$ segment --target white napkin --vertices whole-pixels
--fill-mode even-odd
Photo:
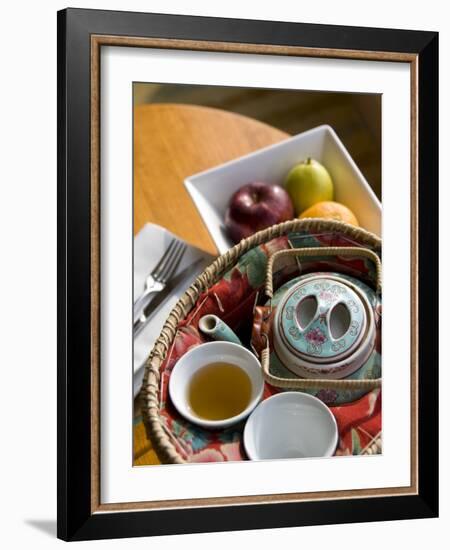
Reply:
[[[177,271],[178,273],[198,259],[203,257],[204,261],[200,262],[196,270],[174,289],[172,295],[163,302],[145,327],[134,340],[134,376],[133,380],[134,396],[139,392],[144,374],[144,364],[162,328],[169,313],[186,289],[203,269],[215,259],[210,255],[188,244],[187,249],[181,261]],[[143,292],[146,277],[156,265],[173,238],[178,238],[161,226],[150,224],[146,224],[134,239],[134,300]]]

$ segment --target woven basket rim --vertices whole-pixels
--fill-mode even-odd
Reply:
[[[287,221],[258,232],[237,244],[226,252],[215,259],[196,279],[181,297],[170,313],[145,363],[145,372],[140,394],[142,402],[142,414],[148,437],[161,463],[182,463],[186,462],[176,448],[176,441],[165,425],[159,413],[160,409],[159,404],[160,368],[175,337],[179,322],[184,319],[194,306],[200,294],[209,288],[218,281],[225,271],[234,265],[241,256],[256,246],[292,232],[299,231],[319,232],[323,231],[334,232],[347,237],[356,239],[360,245],[366,245],[374,248],[381,247],[381,239],[374,234],[362,228],[349,225],[343,222],[318,218]]]

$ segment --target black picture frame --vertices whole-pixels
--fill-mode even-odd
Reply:
[[[58,510],[57,537],[66,540],[79,540],[282,527],[436,517],[438,513],[438,76],[438,33],[432,32],[183,16],[79,9],[58,11],[58,366]],[[418,92],[417,115],[418,141],[418,289],[417,320],[420,337],[418,347],[418,489],[415,495],[386,497],[257,504],[238,506],[163,509],[96,513],[92,511],[91,490],[94,483],[91,460],[91,367],[92,347],[90,322],[91,310],[91,109],[91,35],[127,36],[335,49],[344,51],[399,52],[417,55],[418,65]]]

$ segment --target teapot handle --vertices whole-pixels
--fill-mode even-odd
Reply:
[[[295,256],[299,257],[322,256],[363,256],[373,261],[376,268],[376,287],[377,293],[381,293],[381,262],[378,256],[370,249],[362,247],[310,247],[308,248],[300,248],[280,250],[271,255],[268,260],[266,272],[265,293],[269,298],[273,298],[273,266],[276,260],[283,256]]]

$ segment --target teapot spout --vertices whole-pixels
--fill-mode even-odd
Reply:
[[[217,316],[212,314],[208,314],[200,318],[198,326],[199,330],[214,340],[221,341],[225,341],[242,345],[242,343],[233,330],[223,321]]]

